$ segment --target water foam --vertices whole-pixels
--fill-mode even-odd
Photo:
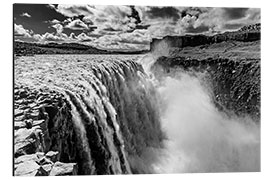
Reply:
[[[248,116],[244,118],[236,117],[230,118],[223,113],[217,110],[211,99],[211,94],[204,84],[200,75],[196,76],[192,76],[185,72],[179,72],[176,77],[164,77],[157,87],[161,103],[161,121],[162,127],[168,138],[164,142],[165,148],[158,152],[159,161],[153,164],[154,173],[182,173],[205,172],[239,172],[260,171],[260,129],[259,125],[253,122]],[[150,70],[149,64],[154,64],[154,58],[151,58],[142,66],[147,67],[146,71]]]

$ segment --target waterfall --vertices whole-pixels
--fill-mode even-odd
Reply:
[[[170,67],[166,67],[166,74],[157,67],[156,60],[160,55],[162,47],[166,47],[166,43],[156,49],[160,53],[149,54],[136,61],[132,56],[80,56],[76,55],[23,57],[16,62],[16,81],[25,86],[48,92],[46,98],[50,100],[56,98],[49,91],[54,91],[62,95],[66,105],[65,112],[69,111],[69,116],[63,116],[55,122],[51,118],[50,123],[59,123],[54,125],[53,136],[61,138],[61,134],[57,134],[57,129],[64,129],[62,121],[73,121],[69,127],[74,128],[75,138],[67,139],[64,144],[51,146],[54,142],[46,143],[55,151],[60,151],[62,146],[71,146],[67,148],[75,154],[72,158],[64,157],[59,158],[68,162],[72,161],[78,164],[78,174],[98,174],[165,173],[207,172],[260,171],[260,124],[247,114],[244,116],[228,115],[226,109],[222,111],[216,107],[213,90],[207,81],[208,74],[205,70],[190,71],[185,68],[174,68],[172,72]],[[68,152],[62,151],[61,156]],[[29,67],[35,67],[30,72]],[[203,67],[207,67],[203,61]],[[162,58],[167,62],[166,57]],[[202,68],[196,65],[197,69]],[[224,73],[228,72],[225,68]]]
[[[174,68],[171,73],[167,73],[159,74],[160,71],[152,72],[158,69],[149,67],[149,63],[153,67],[157,58],[149,54],[140,61],[147,70],[147,74],[151,75],[160,99],[161,123],[162,129],[168,138],[163,141],[165,147],[155,154],[161,158],[152,165],[156,173],[183,173],[206,172],[239,172],[260,171],[260,125],[247,114],[243,117],[235,116],[229,116],[223,111],[218,110],[213,101],[213,91],[206,80],[208,75],[205,70],[204,73],[193,71],[189,71],[179,68]],[[158,79],[153,74],[158,75]]]
[[[35,57],[23,58],[17,63],[21,65],[17,69],[19,72],[17,76],[17,81],[43,90],[48,89],[56,91],[63,95],[69,107],[72,121],[76,134],[76,140],[69,146],[76,146],[76,160],[78,164],[79,174],[116,174],[149,173],[153,172],[150,166],[157,157],[151,156],[153,150],[162,146],[163,133],[160,126],[159,113],[157,110],[157,103],[156,91],[150,80],[146,75],[141,65],[134,61],[132,56],[90,56],[71,56],[40,56],[37,60]],[[35,66],[37,70],[30,73],[27,68],[28,65]],[[45,71],[46,76],[42,75]]]

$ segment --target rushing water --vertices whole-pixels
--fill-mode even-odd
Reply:
[[[159,152],[158,156],[160,157],[159,161],[153,164],[156,173],[183,173],[206,172],[232,172],[255,171],[260,171],[260,126],[253,121],[250,117],[229,117],[224,113],[219,111],[215,106],[211,98],[212,91],[207,85],[203,73],[189,73],[181,70],[173,75],[161,77],[159,82],[154,78],[149,66],[153,65],[157,57],[149,55],[143,58],[141,62],[149,75],[151,75],[154,82],[160,98],[161,124],[168,138],[164,142],[165,148]]]
[[[182,71],[173,77],[164,77],[158,80],[152,75],[151,68],[159,54],[150,54],[146,56],[139,56],[63,55],[23,57],[15,61],[15,83],[27,84],[36,88],[47,88],[59,91],[65,95],[66,99],[70,102],[73,121],[77,129],[78,147],[80,151],[80,165],[81,173],[90,174],[152,173],[217,172],[248,171],[260,171],[260,127],[248,117],[228,117],[217,109],[212,102],[209,90],[204,83],[202,79],[203,74],[192,76]],[[164,139],[160,129],[164,132],[166,138]]]

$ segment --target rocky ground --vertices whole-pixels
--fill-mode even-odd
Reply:
[[[68,116],[70,116],[68,109],[64,101],[62,96],[54,91],[38,91],[15,83],[14,92],[14,171],[15,176],[36,176],[59,175],[77,175],[77,167],[76,163],[65,163],[63,162],[71,161],[74,155],[73,150],[69,144],[72,137],[73,139],[72,124],[69,120]],[[64,153],[66,157],[64,158]]]

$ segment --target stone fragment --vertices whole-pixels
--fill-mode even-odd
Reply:
[[[44,164],[46,165],[42,165],[41,167],[45,172],[46,176],[47,176],[51,173],[50,172],[52,169],[53,164]]]
[[[37,155],[38,159],[40,159],[45,156],[45,153],[43,152],[36,152],[36,157]]]
[[[49,151],[45,156],[53,162],[59,161],[60,157],[58,156],[60,155],[59,152],[53,151]]]
[[[31,129],[33,126],[33,120],[32,119],[28,119],[24,121],[25,125],[25,126],[27,129]]]
[[[17,129],[24,128],[25,127],[25,123],[21,121],[15,121],[14,124],[14,129],[16,130]]]
[[[30,129],[22,128],[16,131],[15,132],[15,137],[14,135],[15,141],[14,139],[15,147],[15,157],[26,154],[32,154],[40,150],[42,150],[43,146],[43,140],[42,142],[43,136],[43,135],[41,131],[38,126]]]
[[[14,117],[20,116],[24,114],[24,111],[20,109],[15,109],[14,113]]]
[[[53,167],[49,175],[52,176],[58,176],[73,175],[77,175],[77,167],[76,163],[68,163],[56,162]]]
[[[27,154],[29,155],[25,155],[19,156],[19,157],[15,159],[15,164],[23,163],[27,161],[33,161],[38,162],[39,160],[37,155],[35,154]]]
[[[33,127],[36,126],[40,126],[42,130],[44,125],[45,127],[45,120],[41,119],[43,120],[39,120],[33,121]]]
[[[15,176],[36,176],[38,173],[40,167],[36,162],[31,160],[32,161],[26,161],[22,163],[19,164],[15,170]]]
[[[39,160],[39,164],[42,165],[49,164],[53,164],[53,162],[49,159],[45,157],[43,157]]]

